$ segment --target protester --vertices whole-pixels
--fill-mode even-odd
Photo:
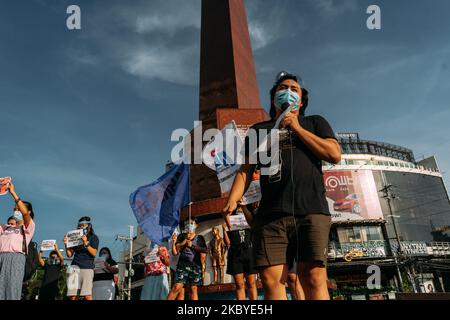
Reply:
[[[204,237],[196,234],[197,224],[194,220],[187,220],[185,223],[185,232],[179,236],[176,243],[173,254],[180,255],[179,260],[175,274],[175,284],[170,292],[168,296],[168,300],[175,300],[184,287],[189,286],[189,290],[190,300],[198,300],[198,286],[203,286],[202,277],[202,267],[201,254],[207,254],[207,246]]]
[[[144,286],[141,293],[141,300],[166,300],[169,293],[169,278],[168,280],[170,261],[168,249],[163,246],[159,246],[156,244],[152,244],[147,252],[148,254],[145,259],[145,279]]]
[[[233,276],[236,289],[236,300],[246,300],[246,285],[248,289],[248,296],[249,300],[257,300],[258,296],[256,282],[256,275],[258,271],[255,267],[253,253],[253,249],[251,237],[251,230],[248,228],[241,230],[227,231],[227,223],[222,224],[224,240],[228,248],[227,274],[232,275]],[[245,207],[247,206],[240,205],[240,211],[236,210],[235,214],[244,214],[248,224],[251,225],[253,220],[253,214]]]
[[[278,163],[263,163],[264,157],[260,157],[256,149],[248,150],[252,146],[250,134],[246,139],[246,162],[237,174],[227,203],[223,211],[227,217],[234,212],[239,201],[247,189],[256,166],[248,161],[256,155],[257,166],[267,172],[261,171],[261,189],[262,197],[260,207],[252,228],[256,265],[260,270],[266,300],[287,300],[285,285],[289,266],[296,260],[298,264],[297,272],[307,300],[329,300],[326,269],[328,240],[331,223],[331,217],[326,198],[321,165],[323,161],[338,163],[341,158],[341,150],[330,124],[321,116],[305,116],[305,110],[308,105],[308,91],[300,85],[298,78],[294,75],[282,71],[277,78],[271,92],[271,109],[270,114],[273,120],[257,124],[250,129],[252,133],[261,136],[259,130],[272,130],[280,119],[281,128],[278,132],[280,153],[274,152],[272,156],[279,158]]]
[[[31,203],[22,201],[15,191],[14,183],[10,183],[8,190],[15,202],[14,215],[8,218],[6,225],[0,225],[0,300],[21,300],[22,288],[25,270],[25,265],[28,246],[34,234],[35,228],[35,224],[33,220],[34,215]]]
[[[112,257],[110,249],[105,247],[100,250],[99,256],[105,261],[102,267],[98,269],[94,269],[93,290],[93,300],[115,300],[115,290],[114,275],[119,272],[118,264]]]
[[[177,237],[178,239],[177,233],[174,233],[169,241],[169,245],[170,251],[169,249],[170,263],[170,276],[171,280],[170,282],[170,286],[172,289],[175,285],[175,274],[177,269],[177,265],[179,260],[179,254],[175,254],[172,252],[176,251],[175,247],[177,242]],[[185,300],[185,295],[187,291],[185,291],[189,288],[181,288],[175,300]]]
[[[79,219],[77,228],[84,230],[84,234],[81,239],[84,244],[71,248],[67,248],[68,242],[68,238],[65,234],[64,241],[67,258],[73,258],[71,266],[68,268],[67,283],[67,295],[70,300],[78,300],[79,297],[83,297],[86,300],[92,300],[92,293],[94,273],[94,259],[96,255],[99,244],[99,238],[95,235],[90,217],[83,217]]]
[[[39,252],[37,243],[31,239],[27,247],[27,253],[25,263],[24,275],[22,289],[22,300],[26,300],[28,298],[34,298],[32,297],[27,297],[28,290],[33,281],[33,278],[36,274],[40,264],[39,261]]]
[[[43,268],[44,272],[43,280],[42,281],[39,292],[39,300],[55,300],[59,292],[58,283],[61,271],[64,266],[64,258],[59,249],[56,243],[54,245],[54,250],[50,252],[49,256],[45,262],[42,256],[43,256],[42,243],[41,248],[39,255],[39,265]]]

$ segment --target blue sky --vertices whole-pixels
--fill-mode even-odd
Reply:
[[[170,134],[176,128],[191,129],[198,113],[199,54],[200,46],[200,0],[72,1],[54,1],[46,0],[22,1],[2,0],[0,15],[0,116],[3,130],[0,157],[0,176],[13,176],[19,195],[35,204],[37,226],[36,240],[57,238],[60,244],[64,233],[74,228],[79,217],[91,215],[102,245],[108,245],[116,251],[122,246],[114,240],[114,235],[128,233],[127,225],[136,222],[128,205],[128,196],[135,189],[152,181],[162,174],[171,149]],[[421,1],[395,0],[358,1],[354,0],[246,0],[261,99],[268,108],[268,91],[276,73],[284,69],[301,75],[311,92],[310,114],[321,114],[329,120],[336,131],[359,132],[363,138],[398,144],[413,149],[417,156],[436,155],[443,171],[450,172],[450,101],[450,2],[445,0]],[[371,31],[366,28],[366,7],[377,3],[382,9],[382,31]],[[66,27],[66,7],[78,3],[82,12],[82,31],[69,31]],[[8,196],[0,199],[1,220],[10,215],[13,204]],[[450,186],[450,173],[445,173],[445,180]]]

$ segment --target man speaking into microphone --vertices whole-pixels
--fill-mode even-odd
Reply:
[[[341,159],[341,149],[329,124],[322,116],[304,116],[308,105],[308,91],[302,87],[297,76],[282,71],[277,77],[271,92],[271,120],[254,125],[250,130],[255,130],[259,138],[258,130],[272,130],[279,124],[279,164],[276,170],[269,170],[271,175],[261,175],[261,189],[262,197],[259,210],[252,225],[252,235],[256,267],[259,268],[266,300],[287,300],[285,284],[289,270],[296,264],[302,290],[307,300],[329,300],[326,269],[328,242],[331,223],[331,217],[325,195],[322,168],[322,162],[339,163]],[[246,138],[246,161],[237,174],[227,203],[222,213],[228,218],[235,211],[240,200],[251,182],[253,173],[257,168],[261,169],[271,165],[264,165],[257,154],[257,164],[249,164],[249,155],[259,151],[250,149],[250,144]]]

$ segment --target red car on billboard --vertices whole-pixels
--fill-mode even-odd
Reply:
[[[335,201],[334,205],[334,209],[335,211],[346,212],[351,212],[356,214],[360,214],[361,212],[361,206],[359,202],[358,195],[356,194],[351,194],[343,198]]]

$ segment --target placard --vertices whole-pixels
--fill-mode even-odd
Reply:
[[[5,178],[0,178],[0,196],[2,196],[8,193],[9,187],[11,180],[11,178],[9,177],[3,177]]]
[[[239,214],[235,215],[232,215],[229,217],[230,221],[231,227],[230,231],[234,231],[241,230],[250,229],[250,227],[248,224],[244,214]]]
[[[152,263],[160,261],[159,252],[159,248],[157,247],[152,250],[146,255],[144,260],[146,264]]]
[[[106,260],[104,257],[97,257],[96,259],[95,257],[94,264],[95,264],[94,271],[96,273],[104,272]]]
[[[55,248],[56,240],[43,240],[41,243],[40,251],[50,251],[55,250]]]
[[[84,233],[82,229],[76,229],[78,230],[69,231],[67,234],[68,239],[67,248],[71,248],[79,246],[83,244],[83,242],[81,239]]]
[[[242,200],[242,204],[245,205],[252,204],[258,202],[262,199],[261,189],[259,180],[254,180],[256,181],[252,181],[249,187]]]

